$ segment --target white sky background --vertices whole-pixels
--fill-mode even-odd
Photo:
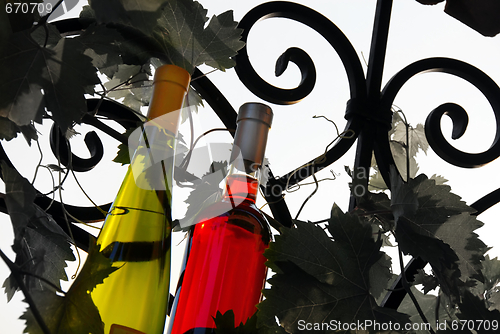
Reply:
[[[345,125],[344,113],[349,94],[345,72],[335,51],[313,30],[288,20],[275,18],[258,23],[251,32],[248,43],[250,59],[260,75],[274,85],[286,88],[296,87],[300,79],[299,70],[292,64],[281,78],[274,78],[274,65],[277,58],[289,47],[299,47],[307,51],[316,64],[317,80],[313,93],[298,104],[291,106],[272,106],[275,116],[266,153],[275,176],[280,176],[323,153],[325,148],[335,137],[333,125],[323,119],[312,119],[313,115],[323,115],[335,121],[341,131]],[[396,73],[414,61],[429,57],[450,57],[465,61],[479,68],[500,84],[500,37],[486,38],[444,13],[444,4],[425,6],[413,0],[399,0],[394,3],[383,82],[383,86]],[[403,110],[412,126],[423,122],[430,111],[444,102],[454,102],[463,106],[469,113],[469,127],[464,137],[452,144],[468,152],[481,152],[490,146],[495,135],[494,114],[484,98],[471,84],[445,74],[432,73],[418,76],[405,85],[394,103]],[[298,1],[320,12],[336,24],[351,41],[366,70],[363,57],[368,61],[376,1],[358,0]],[[472,170],[454,167],[438,158],[430,149],[427,156],[420,154],[417,158],[421,173],[442,175],[448,179],[454,193],[458,194],[469,204],[499,187],[498,172],[499,162],[494,162],[482,168]],[[334,202],[346,211],[349,197],[348,186],[349,178],[344,171],[344,165],[353,166],[355,145],[342,159],[318,174],[318,179],[332,177],[330,169],[338,175],[337,180],[320,182],[319,190],[304,208],[299,218],[313,221],[328,218],[331,207]],[[100,166],[91,172],[78,174],[80,182],[95,201],[102,204],[112,201],[122,180],[125,170],[114,163],[107,163],[115,157],[117,142],[110,140],[104,143],[106,156]],[[210,78],[236,109],[245,102],[260,101],[241,84],[233,70],[208,74]],[[8,305],[5,296],[0,298],[0,324],[2,333],[22,333],[25,324],[17,319],[24,311],[23,294],[19,291]],[[30,181],[39,158],[37,147],[29,148],[21,137],[5,145],[8,155]],[[238,22],[246,12],[261,2],[252,0],[239,1],[201,0],[202,5],[209,10],[209,16],[233,9],[235,18]],[[479,230],[480,237],[489,246],[496,246],[498,206],[478,217],[487,225]],[[298,191],[287,195],[286,199],[293,217],[315,186],[304,186]],[[3,215],[0,248],[14,259],[10,246],[13,240],[12,229],[8,216]],[[73,183],[68,182],[65,186],[65,203],[91,205]],[[200,110],[197,117],[204,130],[214,127],[219,127],[210,109]],[[40,138],[44,155],[44,164],[57,163],[48,146],[48,128],[44,127]],[[183,234],[174,233],[173,257],[177,266],[183,254],[184,243],[176,246]],[[41,170],[36,185],[45,188],[50,178],[47,171]],[[71,141],[78,155],[85,156],[85,150],[77,147],[84,141],[82,136]],[[213,134],[207,141],[231,141],[228,134]],[[9,272],[4,263],[0,261],[0,283],[8,276]],[[451,123],[445,118],[445,136],[450,139]],[[493,257],[500,254],[499,247],[495,247],[489,252]],[[174,205],[179,205],[183,199],[176,198],[174,192]],[[72,263],[67,276],[74,274],[75,267]],[[78,127],[78,131],[85,134],[90,128]],[[177,274],[172,275],[172,286],[176,284]],[[75,9],[69,16],[77,16],[80,9]]]

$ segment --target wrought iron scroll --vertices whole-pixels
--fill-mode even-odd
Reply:
[[[239,27],[243,29],[242,40],[246,42],[252,27],[260,20],[276,17],[291,19],[301,23],[316,31],[335,49],[343,64],[347,74],[350,90],[350,99],[347,105],[346,115],[347,123],[344,131],[350,130],[355,135],[348,138],[342,138],[331,148],[327,152],[321,163],[316,159],[310,161],[278,178],[270,178],[268,189],[273,191],[264,192],[270,196],[265,198],[270,203],[278,203],[282,206],[281,196],[277,195],[279,188],[283,194],[287,185],[294,185],[334,162],[344,155],[354,143],[366,119],[362,116],[366,102],[366,87],[363,69],[354,48],[346,37],[338,27],[323,15],[303,5],[287,2],[276,1],[263,4],[256,7],[247,13],[239,23]],[[293,47],[286,50],[276,63],[276,76],[282,75],[287,66],[287,62],[294,62],[300,69],[302,78],[298,87],[291,89],[282,89],[269,84],[258,75],[250,63],[246,45],[235,58],[237,64],[235,68],[240,79],[250,91],[259,97],[269,102],[283,105],[297,103],[309,94],[314,87],[316,72],[313,62],[304,50]],[[278,209],[271,206],[274,215],[281,215],[285,208]]]
[[[417,74],[427,72],[441,72],[451,74],[461,78],[472,84],[486,97],[492,108],[496,119],[496,132],[494,140],[489,149],[481,153],[469,153],[463,152],[450,145],[443,135],[440,125],[442,115],[447,115],[453,120],[453,130],[452,139],[460,138],[465,132],[468,122],[467,112],[459,105],[452,103],[446,103],[437,107],[428,115],[425,125],[426,136],[432,149],[444,160],[456,166],[468,168],[480,167],[494,160],[500,156],[500,88],[491,78],[474,66],[458,60],[447,58],[430,58],[418,61],[408,66],[395,75],[387,84],[382,93],[381,104],[383,109],[391,106],[396,95],[402,86],[412,77]]]

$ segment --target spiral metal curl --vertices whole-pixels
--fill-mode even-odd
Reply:
[[[250,31],[254,24],[261,20],[273,17],[279,17],[295,20],[317,31],[337,52],[343,64],[347,74],[350,90],[350,99],[346,113],[347,124],[344,131],[350,130],[354,132],[354,136],[342,139],[326,153],[326,159],[321,163],[317,163],[316,159],[304,164],[302,168],[296,169],[276,180],[272,186],[280,186],[284,190],[286,184],[294,185],[337,160],[352,146],[364,121],[362,113],[366,104],[366,86],[364,74],[361,63],[351,43],[336,25],[324,16],[317,12],[303,5],[288,2],[276,1],[259,5],[247,13],[239,23],[239,28],[243,29],[242,40],[246,43]],[[288,61],[294,62],[300,69],[302,78],[298,87],[291,89],[283,89],[270,85],[258,75],[250,63],[246,46],[235,56],[236,64],[236,72],[239,78],[252,93],[269,102],[284,105],[297,103],[309,94],[314,87],[316,72],[313,62],[306,52],[298,48],[289,48],[278,60],[276,66],[276,75],[281,75],[286,69]]]
[[[444,138],[440,120],[444,115],[448,115],[453,123],[452,139],[460,138],[465,132],[468,122],[467,112],[460,106],[454,103],[445,103],[432,110],[426,120],[425,129],[427,140],[434,151],[444,160],[453,165],[466,168],[474,168],[482,166],[494,160],[500,156],[500,88],[492,79],[479,69],[467,63],[458,60],[447,58],[427,58],[411,64],[396,74],[387,84],[382,93],[381,104],[383,108],[390,108],[397,94],[401,88],[409,79],[418,74],[426,72],[441,72],[451,74],[466,80],[477,88],[486,98],[492,107],[496,121],[496,134],[492,144],[488,150],[480,153],[466,153],[455,148]]]

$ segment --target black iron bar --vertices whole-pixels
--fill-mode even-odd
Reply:
[[[371,166],[372,156],[375,141],[377,136],[377,132],[381,130],[387,132],[387,125],[390,129],[390,110],[384,110],[380,108],[380,99],[384,66],[389,30],[392,7],[392,0],[379,0],[377,3],[370,52],[366,82],[367,98],[367,103],[363,106],[367,109],[362,113],[376,122],[365,122],[363,129],[359,133],[354,166],[354,170],[364,169],[365,175],[369,175],[369,171]],[[349,210],[353,210],[356,205],[355,197],[351,195]],[[367,188],[368,179],[365,179],[365,187]],[[383,120],[389,121],[389,124],[383,124]]]

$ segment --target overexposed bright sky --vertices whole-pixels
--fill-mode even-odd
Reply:
[[[266,153],[275,176],[281,176],[323,153],[324,149],[335,137],[333,125],[323,119],[313,119],[313,115],[323,115],[335,121],[340,130],[345,126],[345,105],[349,97],[347,79],[341,63],[334,50],[313,30],[290,20],[274,18],[258,23],[250,33],[248,44],[250,60],[260,75],[271,83],[286,88],[293,88],[300,80],[299,70],[292,64],[281,78],[274,78],[274,65],[277,58],[289,47],[300,47],[308,53],[315,63],[318,75],[315,90],[301,102],[291,106],[272,106],[275,115]],[[479,68],[500,84],[500,36],[488,39],[444,13],[444,3],[434,6],[424,6],[413,0],[399,0],[394,2],[383,81],[383,85],[396,73],[414,61],[430,57],[450,57],[465,61]],[[462,105],[470,115],[469,127],[463,138],[452,143],[467,152],[481,152],[490,146],[495,135],[495,117],[485,99],[474,87],[460,79],[445,74],[429,73],[413,78],[401,91],[394,103],[404,111],[411,124],[424,123],[429,112],[443,102],[454,102]],[[365,69],[369,54],[376,0],[303,0],[298,1],[320,12],[336,24],[351,41]],[[500,187],[500,182],[497,178],[499,163],[495,162],[478,169],[464,169],[452,166],[438,158],[430,149],[427,155],[420,154],[417,158],[421,172],[428,175],[439,174],[448,179],[453,191],[470,204],[486,194]],[[353,166],[355,145],[343,158],[319,173],[317,179],[332,178],[332,172],[337,175],[337,180],[320,182],[319,190],[303,209],[299,219],[313,221],[328,218],[331,207],[334,202],[346,211],[349,197],[348,178],[344,170],[344,165]],[[78,174],[78,178],[92,198],[98,203],[112,202],[126,169],[114,163],[104,162],[92,172]],[[262,102],[241,84],[233,70],[208,74],[210,78],[237,110],[244,102]],[[31,180],[39,157],[36,147],[29,148],[21,137],[5,145],[7,152],[24,176]],[[17,319],[22,313],[25,306],[19,291],[8,305],[5,297],[0,297],[0,321],[2,332],[13,334],[22,333],[25,324]],[[496,206],[479,217],[486,225],[478,231],[482,240],[493,249],[489,252],[493,257],[499,254],[497,218],[500,209]],[[233,9],[236,20],[240,20],[246,12],[261,2],[252,0],[242,1],[201,0],[202,5],[209,10],[209,16]],[[304,186],[299,190],[285,196],[293,217],[315,186]],[[1,220],[3,227],[0,237],[0,248],[14,259],[10,246],[13,238],[9,217],[4,214]],[[90,205],[72,181],[65,186],[65,203]],[[197,121],[202,129],[219,126],[211,110],[207,108],[199,111]],[[48,146],[48,125],[41,128],[40,140],[44,151],[44,164],[56,162]],[[185,245],[181,233],[175,233],[173,250],[174,266],[178,266]],[[116,153],[117,142],[110,140],[105,142],[106,161],[110,161]],[[36,184],[46,187],[49,176],[47,171],[41,170]],[[230,141],[229,135],[215,134],[206,141]],[[7,267],[0,261],[0,283],[9,275]],[[451,138],[451,122],[444,119],[445,137]],[[83,140],[81,135],[73,140],[76,150]],[[68,277],[75,273],[75,267],[73,263],[68,270]],[[90,128],[78,127],[77,131],[83,134]],[[182,205],[182,199],[176,199],[174,194],[174,205]],[[80,9],[74,9],[68,16],[77,16]],[[172,285],[176,284],[178,274],[173,274]],[[86,150],[80,149],[79,154],[84,156]]]

